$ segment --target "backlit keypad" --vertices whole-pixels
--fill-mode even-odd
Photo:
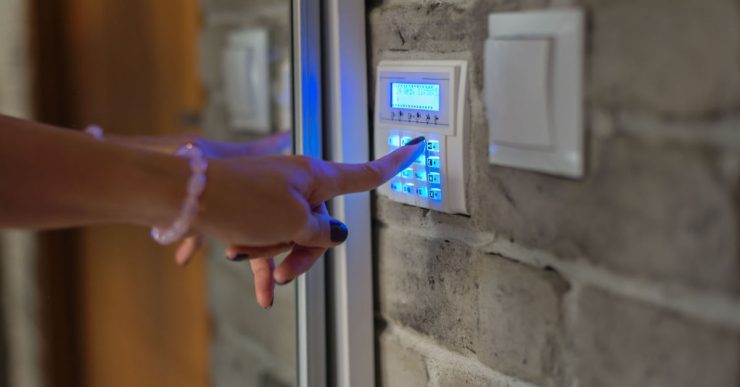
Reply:
[[[429,200],[433,202],[441,203],[443,198],[443,168],[441,155],[442,147],[438,138],[430,138],[429,135],[421,134],[427,136],[427,143],[424,152],[416,159],[412,165],[399,173],[390,183],[390,187],[392,191],[404,195],[413,196],[421,200]],[[412,140],[416,135],[413,136],[396,132],[392,132],[388,138],[389,151],[394,150]]]

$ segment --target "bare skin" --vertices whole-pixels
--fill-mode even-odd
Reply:
[[[200,210],[191,230],[194,235],[203,234],[230,242],[227,254],[231,259],[248,254],[254,272],[258,303],[265,308],[271,305],[275,283],[286,284],[308,270],[326,250],[343,242],[337,239],[337,224],[326,211],[325,202],[338,195],[374,189],[411,164],[423,150],[426,142],[420,141],[372,162],[363,164],[339,164],[298,156],[264,156],[275,151],[264,145],[248,148],[220,144],[232,150],[233,154],[211,154],[207,143],[201,144],[212,158],[209,163],[207,188],[201,198]],[[141,145],[141,140],[115,139],[99,142],[84,134],[8,117],[0,116],[0,128],[4,149],[0,154],[0,228],[48,229],[109,223],[128,223],[146,226],[166,226],[178,217],[190,171],[187,160],[168,154],[172,150],[161,144],[154,147]],[[187,253],[178,258],[182,264],[197,246],[186,246],[196,241],[188,240],[182,248]],[[276,268],[272,256],[289,250],[288,257]]]

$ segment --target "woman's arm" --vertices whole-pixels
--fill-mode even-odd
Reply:
[[[180,213],[190,175],[189,160],[169,155],[96,140],[83,134],[0,116],[0,227],[49,228],[118,222],[163,226],[168,226]],[[309,269],[326,250],[344,242],[348,235],[346,226],[328,214],[324,203],[335,196],[374,189],[410,165],[425,149],[424,137],[419,137],[378,160],[361,164],[343,164],[296,156],[254,156],[209,160],[206,185],[191,231],[222,239],[233,245],[240,255],[250,258],[268,258],[287,248],[291,251],[276,269],[270,259],[257,261],[252,270],[259,271],[260,305],[270,305],[274,283],[287,283]]]
[[[39,228],[55,228],[100,223],[123,222],[147,225],[166,225],[178,215],[190,171],[186,160],[177,157],[95,140],[84,134],[0,115],[0,207],[0,227]]]

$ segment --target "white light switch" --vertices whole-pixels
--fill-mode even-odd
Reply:
[[[549,105],[548,100],[549,78],[548,74],[550,41],[543,39],[502,40],[489,40],[486,44],[488,48],[487,66],[490,66],[491,76],[487,78],[486,89],[491,94],[487,97],[490,101],[492,122],[497,123],[490,132],[494,143],[503,145],[546,148],[551,145]]]
[[[268,52],[269,48],[268,31],[264,29],[247,28],[233,32],[228,38],[227,46],[224,52],[224,79],[227,102],[231,118],[231,124],[235,129],[259,133],[270,133],[271,127],[270,94],[271,96]]]
[[[583,104],[582,100],[583,56],[583,13],[576,9],[507,13],[497,13],[489,15],[489,37],[485,45],[484,92],[489,131],[489,159],[492,164],[528,169],[571,177],[582,177],[584,169],[583,148]]]

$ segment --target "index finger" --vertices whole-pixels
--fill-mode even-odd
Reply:
[[[383,184],[415,161],[423,152],[426,146],[426,139],[422,136],[412,140],[400,148],[376,160],[367,163],[357,164],[330,163],[326,165],[327,173],[321,179],[320,183],[322,194],[321,202],[338,195],[349,193],[369,191]]]

